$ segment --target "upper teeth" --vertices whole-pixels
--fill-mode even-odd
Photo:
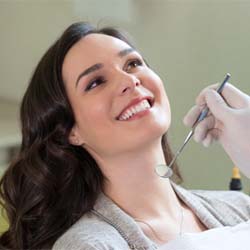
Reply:
[[[148,101],[149,100],[144,100],[142,101],[138,104],[137,104],[134,106],[126,110],[119,116],[118,120],[126,120],[128,119],[135,114],[139,112],[150,108],[151,107]]]

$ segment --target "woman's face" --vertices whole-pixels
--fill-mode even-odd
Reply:
[[[75,124],[71,132],[69,140],[73,144],[84,144],[83,146],[89,153],[96,154],[100,156],[107,157],[134,151],[150,142],[157,140],[167,131],[170,125],[170,109],[168,99],[162,82],[158,75],[153,72],[145,63],[141,55],[126,43],[116,38],[101,34],[89,34],[74,45],[68,52],[64,60],[62,72],[67,94],[73,110],[75,118]],[[144,102],[145,106],[140,106],[143,110],[134,115],[129,119],[125,119],[138,109],[138,105],[143,104],[139,99],[144,98]],[[132,101],[136,101],[129,109],[125,110]],[[153,106],[148,107],[148,98]]]

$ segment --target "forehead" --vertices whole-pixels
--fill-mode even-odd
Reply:
[[[117,38],[110,36],[102,34],[90,34],[85,37],[81,39],[75,44],[70,49],[65,56],[62,69],[63,73],[63,79],[67,80],[69,73],[73,74],[75,70],[76,72],[97,63],[105,63],[105,61],[109,60],[122,50],[131,47],[127,43]]]
[[[128,44],[121,40],[117,38],[111,36],[100,34],[90,34],[85,37],[81,39],[70,49],[66,55],[64,60],[65,64],[72,60],[80,58],[89,61],[98,59],[108,55],[109,56],[113,56],[117,55],[118,52],[122,50],[130,47]]]

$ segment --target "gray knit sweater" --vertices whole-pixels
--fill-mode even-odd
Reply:
[[[64,234],[55,242],[52,250],[126,250],[130,249],[145,250],[150,250],[157,249],[157,245],[149,239],[131,217],[122,210],[107,197],[102,193],[99,197],[91,213],[86,214],[78,221]],[[250,197],[240,192],[234,191],[213,191],[195,190],[189,191],[177,185],[173,184],[173,188],[180,199],[189,207],[193,210],[193,211],[208,229],[224,226],[234,225],[250,219]]]

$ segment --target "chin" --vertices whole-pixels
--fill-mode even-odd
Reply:
[[[149,143],[158,139],[161,140],[162,136],[169,130],[169,123],[161,124],[158,123],[157,125],[156,123],[154,127],[152,126],[149,131],[146,132],[142,137],[144,138],[141,140],[145,142],[143,143]]]

